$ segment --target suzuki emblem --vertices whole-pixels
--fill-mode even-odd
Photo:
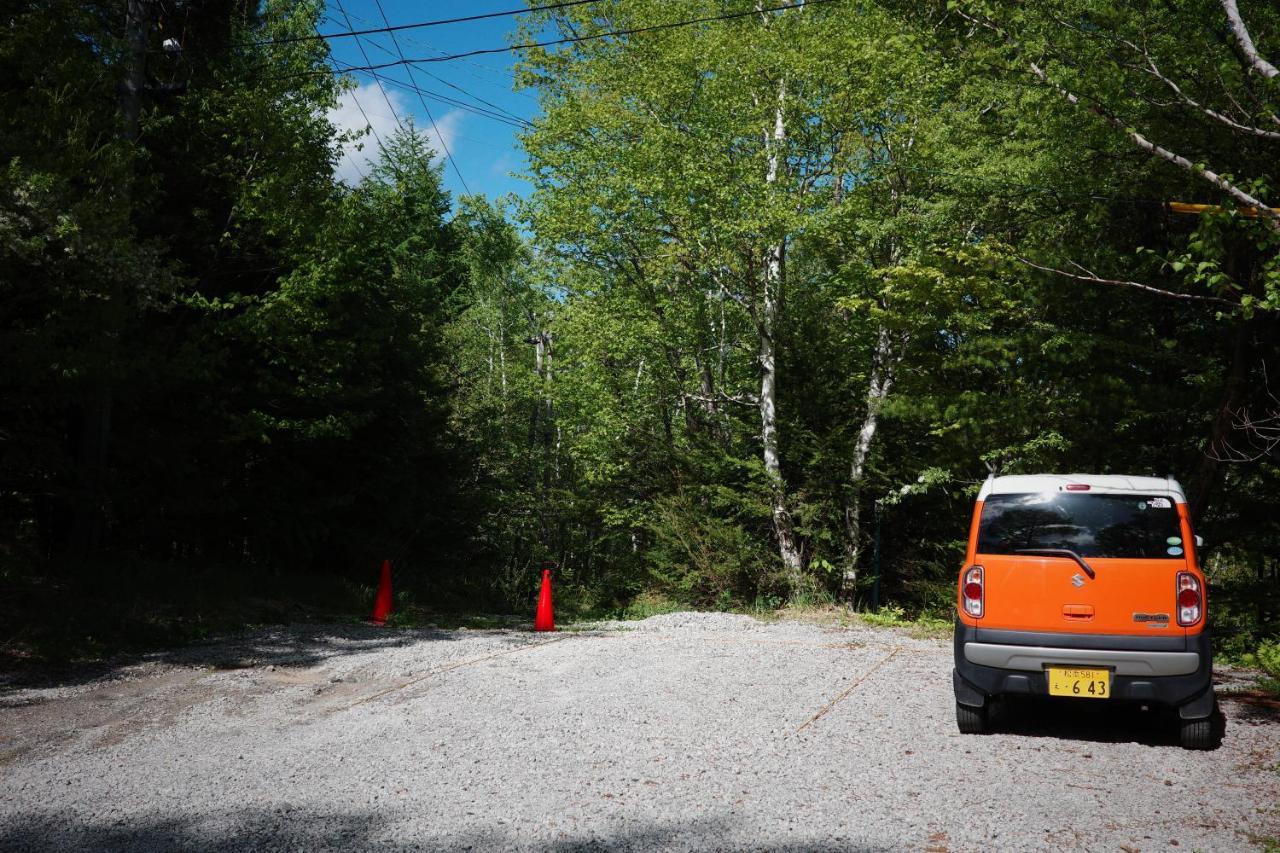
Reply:
[[[1071,581],[1074,586],[1078,588],[1084,586],[1084,581],[1080,574],[1078,573],[1072,576]]]

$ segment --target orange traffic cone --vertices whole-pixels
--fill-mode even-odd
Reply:
[[[372,617],[372,621],[378,625],[383,625],[392,611],[391,560],[384,560],[381,572],[381,580],[376,595]]]
[[[534,624],[534,631],[555,631],[554,620],[551,583],[551,569],[543,569],[541,587]]]

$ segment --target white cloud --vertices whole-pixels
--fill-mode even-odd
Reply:
[[[435,114],[435,131],[430,128],[431,123],[427,122],[427,130],[428,144],[436,151],[439,158],[444,159],[444,150],[442,143],[451,153],[457,150],[458,133],[464,114],[462,110],[454,110],[441,114]]]
[[[345,143],[335,171],[335,178],[350,184],[358,182],[362,173],[367,174],[379,155],[377,138],[388,140],[398,129],[396,115],[406,122],[412,121],[425,133],[428,143],[442,159],[444,147],[453,150],[463,115],[461,111],[455,110],[437,116],[435,123],[438,133],[430,128],[430,122],[417,121],[403,94],[391,87],[385,87],[386,98],[373,81],[343,93],[337,106],[328,113],[329,120],[337,132],[362,131],[367,127],[372,127],[374,133],[365,133],[359,139]],[[395,113],[388,106],[388,98]]]
[[[510,153],[503,153],[493,161],[490,167],[490,175],[497,177],[508,177],[512,171],[520,165],[516,158]]]

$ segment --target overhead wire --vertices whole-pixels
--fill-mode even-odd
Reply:
[[[399,175],[399,170],[395,163],[387,158],[388,149],[374,125],[369,119],[364,107],[359,103],[358,90],[351,93],[352,101],[360,112],[379,147],[383,158],[391,168]],[[404,126],[397,112],[380,80],[375,81],[398,129],[403,132]],[[335,5],[350,25],[350,21],[342,4],[341,0],[335,0]],[[366,62],[370,61],[361,41],[358,37],[356,43]],[[366,178],[357,165],[357,173],[361,175],[363,182]],[[352,155],[348,154],[351,158],[354,166],[356,160]]]
[[[346,69],[353,71],[369,71],[405,65],[414,65],[453,61],[470,57],[584,42],[600,39],[673,29],[705,23],[731,20],[773,12],[792,10],[814,5],[839,2],[841,0],[798,0],[794,2],[771,6],[764,6],[751,10],[623,29],[619,29],[542,41],[520,43],[498,48],[483,48],[445,55],[399,60]],[[319,68],[285,76],[290,77],[324,73]]]
[[[419,100],[444,153],[467,194],[472,194],[461,171],[423,96],[420,90],[418,94]],[[388,32],[397,53],[403,61],[404,55],[401,49],[394,30],[389,29]],[[390,23],[384,11],[380,0],[374,0],[380,15],[389,28]],[[411,82],[416,83],[414,76],[414,68],[411,64],[405,66]]]
[[[403,133],[404,125],[380,80],[375,78],[375,82],[399,130]],[[357,37],[355,40],[357,47],[367,63],[371,62],[368,55],[361,38]],[[348,21],[348,26],[350,26],[350,22],[342,3],[341,0],[334,0],[338,10]]]
[[[260,46],[363,36],[471,22],[514,16],[532,12],[549,11],[597,3],[603,0],[565,0],[556,3],[443,19],[438,19],[391,26],[389,20],[384,27],[374,27],[361,30],[351,30],[335,33],[317,33],[264,40],[248,43],[249,46]]]
[[[476,108],[478,114],[494,117],[493,113],[497,113],[522,127],[531,127],[532,123],[528,119],[489,101],[425,69],[416,69],[429,77],[490,108],[483,110]],[[461,102],[446,96],[439,95],[415,85],[416,89],[423,91],[427,96],[452,104],[462,106]],[[398,54],[374,40],[373,46],[393,57]],[[383,76],[384,82],[402,82],[392,78]],[[377,72],[360,72],[372,75]],[[403,52],[398,55],[403,58]],[[516,93],[506,90],[510,93]]]
[[[370,120],[363,106],[354,92],[352,95],[352,102],[360,113],[378,145],[380,150],[384,151],[386,150],[376,128]],[[350,159],[358,175],[360,175],[362,182],[366,179],[366,175],[359,167],[353,154],[349,152],[344,151],[344,155]]]
[[[529,122],[516,120],[490,111],[405,81],[375,72],[357,72],[379,79],[384,83],[404,90],[446,104],[476,115],[519,129],[527,129],[533,125]],[[339,60],[333,60],[341,66],[338,70],[345,71],[354,66]]]
[[[533,125],[530,121],[513,119],[501,114],[490,111],[405,81],[375,72],[357,72],[379,79],[385,84],[397,87],[411,93],[452,106],[465,111],[517,129],[530,129]],[[333,61],[341,66],[348,66],[351,64],[335,59]],[[346,71],[347,67],[340,67],[339,70]]]
[[[459,65],[466,66],[463,72],[484,85],[501,89],[505,94],[513,94],[536,103],[536,99],[525,93],[512,90],[510,84],[513,75],[509,68],[500,69],[471,59],[461,59]],[[414,47],[418,47],[442,55],[446,52],[427,41],[402,33],[401,37],[404,44]],[[371,24],[369,20],[349,11],[348,15],[351,19],[366,25]],[[375,40],[374,45],[389,55],[393,55],[391,51],[383,46]],[[323,18],[336,25],[340,23],[327,13]],[[484,72],[484,77],[476,71]]]
[[[486,106],[499,113],[507,116],[520,125],[526,127],[532,127],[532,122],[519,115],[476,95],[444,78],[430,72],[425,69],[416,69],[422,73],[431,78]],[[411,70],[411,78],[413,66],[409,66]]]

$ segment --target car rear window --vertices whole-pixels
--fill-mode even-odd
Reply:
[[[980,523],[978,552],[985,554],[1013,554],[1025,549],[1068,549],[1083,557],[1183,559],[1184,548],[1178,516],[1171,497],[1150,495],[1048,492],[1029,494],[991,494],[985,500]]]

